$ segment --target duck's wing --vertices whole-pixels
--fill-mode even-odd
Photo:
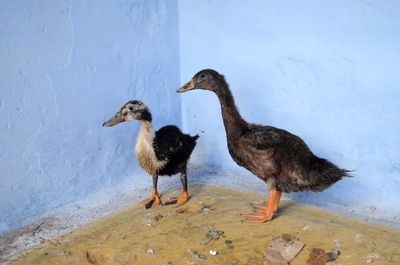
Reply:
[[[297,136],[286,131],[282,129],[277,128],[270,126],[266,126],[254,125],[249,131],[242,136],[240,140],[241,144],[245,145],[250,146],[258,150],[265,150],[277,148],[299,148],[297,147],[308,149],[308,148],[302,139]]]
[[[181,131],[176,126],[170,125],[162,128],[155,133],[155,137],[153,142],[154,150],[155,148],[155,153],[158,159],[164,159],[168,158],[181,151],[183,147],[183,135]]]

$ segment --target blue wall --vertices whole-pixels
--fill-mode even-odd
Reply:
[[[353,179],[345,179],[323,193],[303,193],[292,195],[295,199],[326,207],[345,209],[364,216],[400,223],[400,81],[399,77],[400,61],[400,1],[208,1],[201,4],[193,0],[179,2],[180,24],[180,54],[181,84],[185,83],[200,69],[213,68],[223,73],[230,85],[243,117],[249,121],[284,128],[303,138],[317,155],[327,158],[342,167],[355,170]],[[245,186],[265,193],[267,186],[232,161],[227,151],[225,133],[216,96],[207,91],[194,91],[182,95],[183,124],[187,131],[204,131],[192,162],[197,165],[206,165],[226,177],[213,176],[208,180],[235,186]]]
[[[139,169],[134,157],[134,145],[138,125],[130,123],[111,128],[101,128],[102,123],[113,115],[123,103],[134,98],[142,99],[152,109],[156,128],[166,123],[180,123],[180,99],[173,89],[179,85],[179,59],[177,15],[177,1],[14,1],[1,1],[0,14],[0,166],[0,233],[17,227],[59,207],[68,202],[76,200],[94,192],[125,181],[134,183],[136,187],[147,187],[152,182],[146,173]]]

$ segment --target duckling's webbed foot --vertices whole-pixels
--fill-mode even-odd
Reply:
[[[157,192],[155,193],[154,193],[148,198],[140,202],[140,203],[143,207],[144,205],[146,209],[153,208],[155,208],[162,205],[162,203],[159,196]]]
[[[181,196],[178,199],[175,205],[174,206],[174,207],[178,207],[184,204],[188,201],[189,197],[189,195],[187,191],[186,191],[184,192],[183,192]]]
[[[181,196],[176,200],[172,200],[166,203],[167,204],[174,204],[174,207],[178,207],[184,204],[188,201],[190,197],[189,194],[187,190],[187,182],[186,165],[185,167],[181,173],[181,180],[183,187],[183,192]]]
[[[145,206],[146,209],[153,208],[155,208],[162,205],[161,199],[160,199],[157,188],[158,176],[154,176],[156,177],[153,177],[153,188],[152,195],[148,198],[140,202],[141,205]]]
[[[276,209],[277,211],[277,206],[275,206],[275,205],[280,202],[276,200],[281,197],[280,196],[279,192],[275,190],[270,190],[268,204],[266,205],[252,205],[253,207],[256,211],[254,214],[249,214],[244,216],[243,222],[250,223],[261,223],[272,220],[275,210]]]

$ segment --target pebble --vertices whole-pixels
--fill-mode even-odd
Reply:
[[[207,239],[201,242],[203,244],[207,244],[212,240],[218,240],[220,236],[224,235],[224,231],[219,231],[215,230],[217,231],[209,231],[207,234]]]
[[[308,231],[310,227],[309,226],[305,226],[301,229],[304,231]]]
[[[204,255],[197,252],[196,250],[188,249],[187,251],[188,253],[191,257],[200,259],[205,260],[207,259],[207,256]]]
[[[226,244],[228,248],[233,249],[234,248],[233,241],[231,240],[225,240],[225,244]]]
[[[209,253],[213,256],[214,256],[218,255],[218,251],[214,250],[210,250]]]
[[[156,222],[157,222],[163,218],[163,215],[159,214],[157,215],[153,218]]]
[[[356,243],[361,243],[362,241],[362,235],[360,234],[356,234],[353,239],[353,241],[358,242]]]
[[[340,239],[336,239],[332,241],[334,242],[336,247],[339,248],[341,245]]]
[[[153,249],[148,249],[147,252],[149,254],[154,254],[155,252],[155,250]]]

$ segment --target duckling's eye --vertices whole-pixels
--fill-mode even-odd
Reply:
[[[204,79],[202,78],[205,78],[205,74],[201,74],[200,77],[200,78]]]
[[[133,107],[131,105],[129,108],[130,111],[133,111]]]

